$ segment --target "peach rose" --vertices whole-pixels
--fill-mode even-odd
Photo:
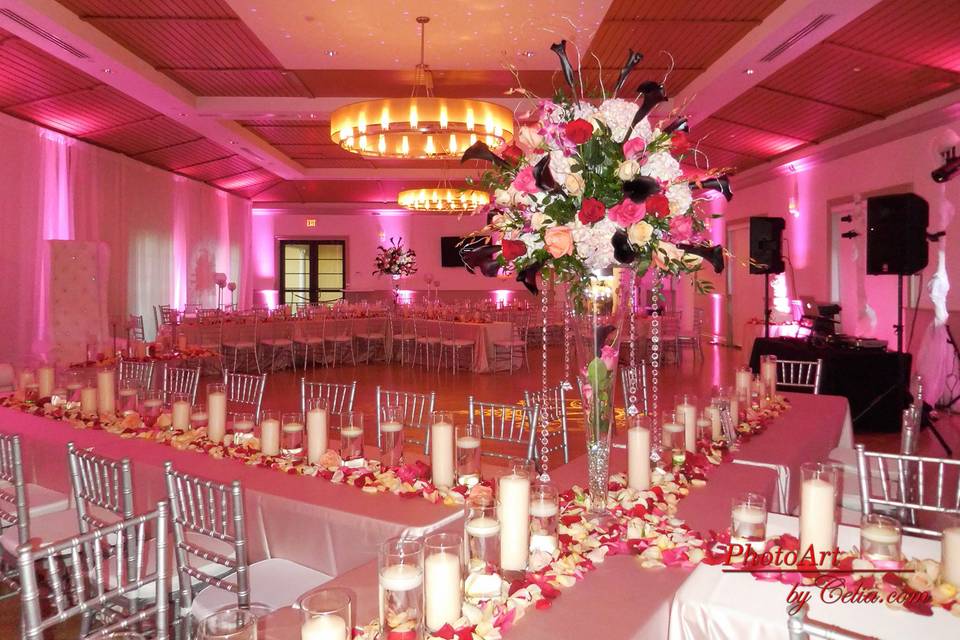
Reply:
[[[543,143],[543,136],[539,134],[539,125],[537,126],[521,126],[517,138],[517,143],[522,150],[529,155],[533,153],[539,149]]]
[[[630,226],[628,230],[628,239],[634,244],[641,247],[647,244],[652,237],[653,231],[653,227],[648,223],[644,221],[640,221]]]
[[[585,187],[585,183],[584,179],[580,173],[569,173],[564,180],[564,187],[569,194],[573,196],[577,196],[582,194]]]
[[[544,234],[544,242],[546,250],[552,257],[557,258],[572,254],[573,250],[573,241],[572,234],[569,228],[565,226],[560,226],[547,229]]]

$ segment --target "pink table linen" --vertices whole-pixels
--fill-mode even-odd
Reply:
[[[289,475],[274,470],[245,466],[234,460],[218,460],[197,452],[184,451],[139,439],[123,439],[104,431],[78,430],[60,422],[0,407],[0,432],[21,435],[23,446],[25,479],[59,491],[70,492],[66,445],[69,441],[116,459],[127,457],[132,461],[136,507],[139,512],[147,511],[166,496],[162,464],[169,459],[180,470],[220,482],[242,481],[245,491],[246,520],[251,561],[272,557],[285,558],[336,576],[376,558],[377,545],[388,538],[403,535],[422,535],[460,518],[462,510],[431,503],[419,497],[406,499],[390,494],[371,495],[349,486],[338,485],[319,479]]]

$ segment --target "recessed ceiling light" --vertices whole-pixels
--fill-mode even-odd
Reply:
[[[853,69],[851,69],[855,72],[860,72],[862,70],[861,67],[853,67]]]
[[[334,50],[325,50],[324,54],[329,57],[333,57],[337,55],[337,52]]]
[[[110,68],[103,68],[103,73],[108,74],[112,73],[112,69]]]
[[[231,140],[230,143],[232,145],[236,145],[240,143],[236,140]]]
[[[755,72],[755,70],[751,68],[748,68],[744,70],[744,73],[747,75],[753,75]]]
[[[180,112],[179,115],[181,117],[185,117],[187,114],[184,112]]]
[[[536,52],[529,50],[524,50],[517,53],[521,57],[525,57],[530,58],[534,56]]]

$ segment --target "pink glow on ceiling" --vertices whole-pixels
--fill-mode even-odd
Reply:
[[[426,31],[425,61],[434,68],[502,69],[509,63],[520,69],[556,69],[558,60],[549,49],[550,44],[566,37],[571,60],[576,60],[575,42],[585,53],[612,0],[553,0],[547,9],[540,3],[507,0],[459,3],[448,0],[350,0],[318,3],[314,0],[292,0],[285,2],[258,0],[226,0],[230,6],[287,69],[412,69],[419,61],[419,26],[414,19],[422,14],[431,18]]]

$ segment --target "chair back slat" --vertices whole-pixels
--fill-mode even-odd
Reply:
[[[24,544],[29,538],[29,506],[23,474],[23,468],[20,435],[0,435],[0,479],[4,484],[0,485],[0,516],[6,526],[17,526],[19,544]]]
[[[818,359],[814,361],[792,360],[785,360],[777,359],[777,387],[789,387],[792,390],[805,390],[815,394],[820,394],[822,364],[824,360]]]
[[[419,393],[384,389],[377,385],[376,392],[377,446],[381,445],[381,436],[380,427],[384,417],[385,408],[393,406],[403,406],[403,420],[405,428],[404,441],[424,446],[424,453],[429,453],[430,414],[434,411],[436,393],[432,391],[428,393]],[[422,437],[411,433],[411,429],[424,433]]]
[[[227,400],[231,405],[240,405],[254,414],[256,420],[259,421],[267,378],[267,374],[243,374],[224,370],[224,383],[226,388]]]
[[[534,447],[539,409],[536,404],[529,406],[477,401],[471,395],[468,399],[468,419],[474,424],[480,425],[482,438],[488,440],[526,447],[526,459],[534,460]],[[491,451],[484,447],[481,453],[486,456],[501,458],[514,458],[517,454],[510,452]]]
[[[141,362],[119,359],[117,366],[117,380],[134,380],[141,389],[151,389],[153,385],[154,361]]]
[[[356,387],[356,381],[349,383],[315,382],[308,382],[305,377],[301,379],[301,410],[305,415],[307,399],[322,398],[327,400],[329,413],[338,415],[353,410]]]
[[[104,457],[87,450],[78,449],[71,441],[68,445],[68,456],[73,496],[76,506],[81,533],[86,533],[92,529],[101,528],[114,522],[106,522],[95,507],[115,514],[117,519],[126,520],[133,516],[133,492],[131,468],[129,459],[116,460]]]
[[[191,398],[191,404],[196,404],[196,397],[199,384],[200,374],[200,365],[194,368],[165,366],[163,370],[163,384],[162,388],[165,399],[169,402],[171,395],[175,393],[188,394]]]
[[[547,455],[556,451],[562,451],[564,464],[569,462],[568,424],[567,415],[566,395],[567,383],[562,383],[556,386],[548,388],[546,392],[542,390],[534,392],[524,391],[524,402],[526,406],[534,406],[538,407],[537,422],[537,428],[542,430],[542,426],[546,421],[553,435],[551,445],[548,439],[546,446],[541,442],[540,452],[543,453],[545,447]]]

